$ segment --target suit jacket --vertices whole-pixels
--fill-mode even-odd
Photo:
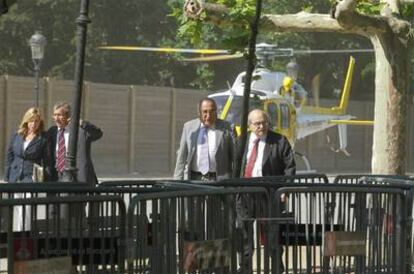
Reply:
[[[86,182],[92,184],[94,184],[98,182],[96,174],[93,165],[91,157],[91,146],[92,142],[97,140],[101,138],[103,134],[101,130],[97,127],[89,122],[83,121],[79,126],[77,150],[76,165],[78,170],[77,175],[78,182]],[[56,169],[56,149],[58,126],[53,126],[49,128],[47,133],[48,137],[49,149],[51,153],[49,169],[50,175],[50,181],[58,181],[58,173]]]
[[[179,148],[177,152],[177,160],[174,174],[174,178],[179,180],[186,179],[191,179],[191,165],[194,158],[197,147],[197,141],[201,124],[200,119],[195,119],[185,123],[183,129]],[[234,154],[234,132],[228,122],[218,119],[215,124],[216,140],[216,152],[215,156],[216,164],[216,171],[217,179],[230,178],[232,173]]]
[[[8,149],[6,154],[5,169],[5,176],[4,180],[8,182],[15,182],[19,181],[26,182],[32,182],[33,168],[34,163],[38,164],[44,167],[48,166],[47,140],[45,134],[42,133],[41,135],[36,137],[30,142],[25,150],[23,151],[24,137],[16,132],[12,135]],[[46,179],[47,181],[47,174],[45,174]]]
[[[294,158],[294,154],[292,149],[288,141],[284,136],[269,130],[266,137],[262,163],[262,175],[265,176],[292,175],[294,175],[296,171],[296,166]],[[240,177],[243,177],[245,168],[247,161],[248,145],[247,141],[242,160]],[[250,133],[247,138],[250,139]]]

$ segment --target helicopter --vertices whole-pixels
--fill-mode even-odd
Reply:
[[[347,113],[353,73],[355,64],[355,58],[351,56],[341,94],[340,100],[336,106],[330,107],[309,106],[307,99],[307,91],[296,81],[297,77],[294,72],[289,71],[289,64],[286,72],[278,71],[273,71],[267,68],[270,60],[276,57],[291,57],[296,54],[372,52],[371,49],[325,50],[296,50],[289,48],[279,48],[275,45],[261,43],[256,45],[256,55],[258,62],[252,76],[250,103],[249,109],[261,108],[269,115],[271,128],[276,132],[285,136],[293,147],[297,141],[313,134],[335,126],[338,126],[339,147],[333,150],[349,156],[350,154],[347,150],[347,125],[373,125],[372,121],[355,120],[355,117]],[[216,101],[217,112],[220,119],[229,121],[235,128],[237,133],[240,134],[241,115],[243,103],[244,83],[246,72],[240,72],[233,83],[226,91],[213,93],[208,96]],[[243,53],[238,52],[234,53],[226,50],[161,48],[113,46],[105,46],[100,49],[110,50],[151,51],[170,53],[199,53],[204,55],[200,57],[180,59],[186,62],[205,62],[232,59],[243,57]],[[309,170],[310,164],[304,155],[297,153],[303,160]],[[291,66],[295,66],[295,62],[291,62]]]

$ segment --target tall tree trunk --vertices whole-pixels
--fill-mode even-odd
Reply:
[[[376,35],[370,37],[375,50],[376,64],[375,97],[374,129],[372,167],[372,173],[377,174],[405,174],[405,155],[406,125],[408,78],[409,72],[407,64],[409,61],[406,54],[407,48],[401,43],[394,36],[388,39]]]

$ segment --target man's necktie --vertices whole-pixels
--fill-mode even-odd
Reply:
[[[254,141],[253,147],[246,165],[244,173],[244,177],[247,178],[251,178],[255,163],[257,158],[258,152],[258,145],[260,140],[259,138]]]
[[[58,172],[63,172],[65,165],[65,157],[66,151],[64,133],[64,128],[62,129],[60,129],[58,135],[58,145],[57,158],[57,162],[56,167]]]
[[[208,130],[205,126],[200,129],[201,131],[200,145],[198,146],[199,150],[198,152],[199,156],[198,158],[199,160],[198,166],[200,171],[203,175],[208,173],[209,171],[209,154],[208,135]]]

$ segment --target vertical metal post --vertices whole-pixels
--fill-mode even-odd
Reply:
[[[74,84],[75,84],[74,97],[72,105],[72,113],[69,134],[69,139],[68,152],[66,157],[64,174],[63,175],[63,181],[73,182],[77,180],[76,156],[77,148],[80,115],[83,86],[84,67],[85,59],[85,52],[87,36],[87,25],[91,22],[88,16],[89,0],[81,0],[80,15],[76,20],[77,26],[77,45],[75,69]]]
[[[255,50],[256,52],[256,43],[259,25],[261,14],[262,4],[262,0],[256,0],[256,11],[255,16],[251,25],[251,31],[249,40],[248,59],[245,77],[244,91],[243,102],[243,107],[241,125],[241,142],[240,147],[243,148],[246,146],[247,138],[247,122],[249,110],[249,104],[252,76],[255,67],[256,61]],[[240,150],[240,155],[237,155],[236,160],[236,166],[233,172],[234,177],[239,177],[241,169],[241,165],[243,152],[243,149]]]
[[[35,88],[34,86],[35,107],[38,108],[39,106],[39,74],[40,66],[37,64],[36,63],[34,68],[35,74]]]

